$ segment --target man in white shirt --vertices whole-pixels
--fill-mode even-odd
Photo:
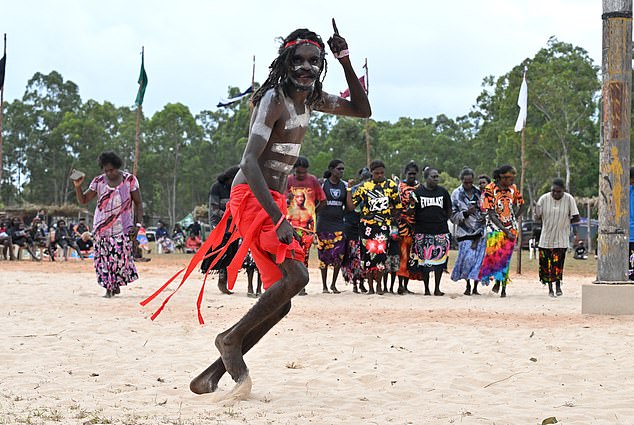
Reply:
[[[566,252],[569,245],[570,229],[571,223],[576,223],[580,221],[579,212],[574,197],[565,191],[564,179],[556,178],[552,181],[551,191],[541,196],[537,203],[535,214],[536,220],[542,220],[542,230],[538,245],[539,249],[539,277],[541,282],[548,285],[550,297],[563,295],[561,288],[561,283]],[[555,283],[555,294],[553,290],[553,283]]]

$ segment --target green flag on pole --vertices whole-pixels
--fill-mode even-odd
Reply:
[[[135,103],[138,107],[142,106],[143,101],[145,92],[148,82],[147,75],[144,66],[144,50],[142,50],[142,61],[141,65],[140,74],[138,80],[139,87]]]

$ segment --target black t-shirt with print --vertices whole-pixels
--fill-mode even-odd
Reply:
[[[344,230],[343,217],[347,194],[347,188],[344,182],[340,180],[337,184],[333,184],[330,179],[326,179],[322,187],[326,195],[325,206],[318,211],[317,216],[317,232],[338,232]]]
[[[448,233],[449,230],[447,222],[449,218],[448,211],[451,211],[451,199],[447,190],[438,185],[434,190],[430,190],[421,185],[412,193],[410,200],[410,208],[414,208],[415,226],[415,233],[437,234]]]

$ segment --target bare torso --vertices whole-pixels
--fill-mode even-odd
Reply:
[[[272,190],[283,193],[286,187],[288,176],[292,170],[299,153],[308,125],[311,112],[307,105],[293,101],[293,99],[284,95],[280,90],[275,91],[270,89],[255,108],[251,117],[250,132],[258,131],[258,116],[264,116],[263,112],[270,109],[280,108],[280,118],[276,121],[265,149],[259,157],[258,162],[268,187]],[[233,185],[248,183],[244,174],[240,170],[234,180]]]

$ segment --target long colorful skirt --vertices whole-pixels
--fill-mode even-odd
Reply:
[[[317,232],[318,244],[318,248],[319,268],[322,269],[332,266],[336,268],[341,266],[344,258],[346,247],[345,238],[342,231],[336,232]]]
[[[499,282],[503,285],[509,284],[509,268],[512,255],[516,240],[511,240],[507,238],[504,232],[498,230],[494,230],[487,233],[486,240],[486,249],[485,254],[480,271],[479,278],[482,284],[487,285],[491,278]],[[510,231],[516,234],[514,229]]]
[[[473,240],[466,240],[459,242],[459,246],[458,255],[451,274],[451,279],[454,281],[458,281],[462,279],[478,280],[481,266],[482,264],[486,249],[486,238],[481,238],[476,241],[475,249]]]
[[[132,251],[132,242],[127,234],[109,237],[95,237],[94,265],[97,276],[97,280],[99,285],[118,294],[120,286],[124,286],[138,279],[138,274],[133,260]]]
[[[346,283],[357,283],[362,281],[365,277],[365,273],[361,265],[361,254],[360,241],[357,239],[351,239],[346,241],[346,254],[342,266],[342,274]]]
[[[305,254],[304,259],[304,264],[307,268],[308,266],[310,250],[314,240],[315,234],[311,232],[301,229],[295,228],[296,232],[297,232],[301,239],[300,245],[303,249]]]
[[[400,252],[400,259],[399,269],[396,275],[404,277],[411,278],[408,270],[408,263],[411,251],[413,240],[412,236],[406,235],[401,235],[401,239],[399,244]]]
[[[450,243],[450,233],[434,234],[418,233],[413,236],[413,242],[408,263],[409,274],[412,279],[421,280],[424,273],[428,273],[433,270],[438,271],[442,271],[447,260]]]
[[[561,282],[563,275],[563,269],[565,260],[566,248],[554,248],[550,249],[546,248],[539,248],[539,275],[540,281],[544,284],[548,283]]]
[[[360,226],[361,234],[360,238],[361,244],[361,262],[362,266],[365,271],[373,271],[377,270],[382,271],[385,269],[385,263],[387,259],[388,238],[390,234],[390,230],[388,226],[384,224],[370,224],[362,222]]]

